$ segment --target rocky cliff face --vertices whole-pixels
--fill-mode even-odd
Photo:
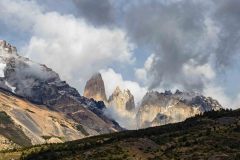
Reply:
[[[134,101],[134,97],[129,90],[122,91],[118,86],[109,98],[109,100],[104,102],[110,108],[107,108],[106,112],[109,116],[113,118],[124,126],[127,126],[129,129],[137,128],[144,128],[154,126],[156,126],[183,121],[187,118],[207,111],[220,109],[221,105],[215,100],[209,97],[205,97],[200,94],[192,92],[182,92],[178,90],[173,94],[171,91],[165,91],[165,93],[153,92],[148,92],[143,98],[140,107],[135,107]],[[87,90],[88,94],[84,93],[92,98],[97,99],[97,97],[105,97],[105,92],[104,85],[101,75],[97,74],[92,77],[87,83],[85,90]],[[103,112],[106,108],[100,106],[99,104],[98,110],[92,109],[96,112],[101,112],[101,116],[105,114]],[[126,125],[126,119],[130,120],[132,125]],[[103,94],[104,96],[98,96]],[[128,127],[130,126],[134,128],[130,128]]]
[[[76,122],[88,127],[94,131],[94,135],[97,134],[113,132],[121,130],[120,126],[112,120],[105,116],[101,110],[102,104],[99,103],[93,100],[90,100],[80,95],[76,89],[70,86],[64,81],[60,79],[58,74],[49,68],[44,65],[38,64],[28,59],[18,55],[15,47],[12,46],[4,41],[0,41],[0,88],[3,88],[34,103],[44,105],[51,109],[62,113],[69,118],[73,119]]]
[[[191,92],[182,92],[178,90],[173,94],[171,91],[166,91],[165,93],[153,92],[148,92],[144,97],[142,101],[140,106],[135,108],[134,98],[130,91],[126,90],[122,91],[118,86],[109,98],[109,100],[104,102],[109,107],[113,108],[108,108],[106,113],[124,126],[131,126],[139,128],[144,128],[154,126],[156,126],[183,121],[187,118],[195,115],[204,112],[212,110],[217,110],[221,108],[221,105],[215,100],[209,97],[205,97],[197,93]],[[89,90],[88,94],[84,94],[92,98],[103,97],[97,95],[105,95],[104,83],[103,83],[101,75],[97,74],[92,77],[87,83],[85,90]],[[100,107],[96,112],[101,112],[101,116],[105,114],[103,112],[106,108]],[[131,125],[126,125],[126,119],[131,120]]]
[[[115,120],[124,127],[130,129],[135,129],[135,107],[134,98],[130,91],[128,90],[121,91],[119,87],[117,87],[108,100],[106,98],[104,82],[103,83],[102,77],[100,73],[94,75],[87,81],[84,92],[84,96],[99,101],[96,103],[100,104],[96,107],[91,107],[91,105],[90,104],[88,108],[92,111],[98,115],[103,119],[107,121],[111,118]],[[126,125],[125,121],[128,121],[128,124]],[[106,107],[104,105],[105,103]]]
[[[128,89],[123,91],[118,87],[117,87],[107,101],[105,90],[105,86],[100,73],[98,73],[94,75],[87,81],[84,91],[84,96],[88,98],[91,98],[97,101],[103,101],[107,106],[116,107],[117,110],[132,111],[135,109],[134,97]]]
[[[130,91],[128,90],[121,91],[119,87],[117,87],[113,93],[109,98],[109,106],[115,107],[119,110],[122,110],[133,111],[135,108],[134,98]]]
[[[100,73],[96,73],[98,74],[93,75],[87,82],[85,87],[83,96],[88,98],[92,98],[97,101],[100,101],[107,102],[107,100],[106,96],[104,83],[102,79],[102,77]]]
[[[138,111],[137,116],[137,123],[139,128],[144,128],[154,126],[163,125],[169,123],[179,122],[184,120],[187,118],[206,111],[213,110],[217,110],[223,107],[215,100],[209,97],[205,97],[197,93],[181,92],[177,90],[174,94],[169,91],[167,91],[164,93],[153,92],[148,92],[144,97]]]

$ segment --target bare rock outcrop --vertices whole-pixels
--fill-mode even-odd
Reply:
[[[107,102],[107,100],[106,96],[104,83],[102,77],[100,73],[97,73],[93,75],[87,82],[85,86],[84,92],[83,96],[88,98],[92,98],[97,101],[100,101]]]
[[[165,93],[161,93],[154,91],[148,92],[144,97],[138,111],[136,116],[137,118],[137,122],[138,128],[143,128],[162,125],[170,123],[173,123],[182,121],[189,117],[208,111],[213,110],[218,110],[223,107],[215,100],[209,97],[205,97],[197,93],[191,92],[182,92],[178,90],[174,94],[170,91],[166,91]]]
[[[133,111],[135,108],[134,97],[128,89],[123,91],[118,87],[117,87],[113,93],[109,98],[109,106],[111,106],[115,107],[120,110],[122,110]]]

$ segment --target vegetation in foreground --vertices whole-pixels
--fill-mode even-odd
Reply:
[[[223,110],[219,111],[212,111],[188,119],[184,122],[134,131],[125,131],[117,133],[98,136],[60,144],[52,144],[35,146],[18,151],[20,160],[45,160],[49,159],[71,160],[75,159],[86,160],[123,160],[121,159],[132,160],[138,159],[147,160],[176,159],[207,159],[212,160],[219,159],[240,160],[240,110],[230,111],[232,110]]]

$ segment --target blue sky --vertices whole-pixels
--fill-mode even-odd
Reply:
[[[134,0],[130,1],[122,0],[117,1],[113,0],[59,0],[57,4],[52,0],[1,0],[0,5],[0,37],[17,46],[19,54],[26,56],[40,63],[44,63],[59,73],[61,77],[82,92],[86,80],[95,72],[101,72],[105,80],[108,95],[118,85],[122,88],[130,88],[138,102],[147,90],[154,90],[177,89],[200,92],[218,99],[222,104],[233,108],[238,106],[240,99],[239,75],[240,17],[240,2],[235,0],[211,0],[207,1],[199,0]]]

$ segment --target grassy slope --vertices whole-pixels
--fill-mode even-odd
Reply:
[[[226,111],[222,110],[217,112],[208,112],[203,115],[188,119],[184,122],[157,127],[139,130],[137,131],[127,131],[111,134],[98,136],[61,144],[43,145],[30,148],[23,150],[22,159],[35,159],[33,160],[42,159],[84,159],[88,160],[107,159],[130,159],[150,159],[154,160],[165,159],[218,159],[216,158],[225,159],[240,159],[240,110],[232,111]]]

